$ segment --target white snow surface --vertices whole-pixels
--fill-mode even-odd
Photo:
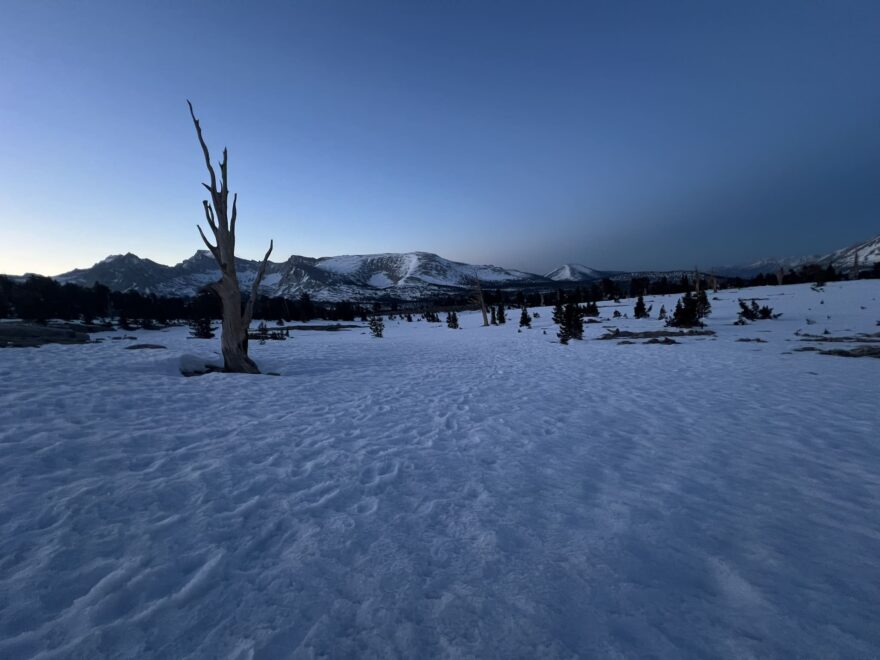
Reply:
[[[460,313],[461,328],[387,320],[383,340],[360,329],[340,332],[293,331],[290,341],[252,344],[251,354],[270,375],[179,376],[179,365],[215,359],[220,340],[187,339],[185,328],[135,333],[140,341],[163,344],[168,350],[126,350],[122,333],[105,333],[103,343],[0,351],[0,658],[459,658],[872,658],[880,655],[880,360],[835,357],[791,350],[807,344],[794,332],[841,335],[880,331],[880,281],[828,284],[822,292],[795,286],[719,292],[708,325],[718,336],[683,338],[680,345],[626,345],[594,339],[604,328],[660,329],[661,321],[614,320],[587,326],[586,341],[561,346],[546,308],[530,329],[518,332],[513,311],[506,326],[480,328],[477,313]],[[736,297],[764,297],[783,317],[734,327]],[[655,309],[675,304],[671,296],[646,299]],[[617,307],[632,316],[632,300]],[[616,305],[599,304],[605,318]]]

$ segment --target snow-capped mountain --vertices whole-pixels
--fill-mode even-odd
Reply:
[[[873,267],[875,263],[880,263],[880,234],[871,239],[833,252],[825,257],[822,263],[830,263],[836,270],[844,271],[853,267],[856,253],[858,256],[858,262],[860,269],[865,269]]]
[[[762,273],[774,273],[781,268],[785,270],[796,269],[804,265],[816,263],[823,259],[823,255],[811,255],[799,257],[787,257],[765,258],[748,264],[716,267],[712,270],[719,276],[736,277],[753,277]]]
[[[719,267],[714,269],[717,275],[724,276],[731,276],[751,277],[763,273],[773,273],[781,268],[785,270],[794,269],[810,264],[817,264],[823,266],[831,265],[838,271],[847,272],[854,266],[854,255],[858,252],[858,261],[860,269],[866,270],[872,268],[874,264],[880,262],[880,234],[866,241],[822,255],[812,255],[796,257],[768,258],[744,265]]]
[[[145,292],[154,291],[173,276],[173,268],[147,259],[141,258],[131,253],[127,253],[123,255],[112,255],[86,269],[76,269],[54,278],[63,283],[70,282],[89,285],[95,282],[103,284],[114,290],[124,291],[131,289],[135,289]]]
[[[545,290],[580,283],[591,283],[605,277],[621,282],[640,277],[656,280],[664,278],[672,280],[691,275],[692,269],[664,271],[601,271],[579,264],[565,264],[543,276],[489,265],[477,266],[449,260],[428,252],[367,254],[316,258],[294,255],[283,262],[269,262],[260,290],[264,295],[294,298],[306,292],[317,301],[366,301],[384,298],[415,300],[459,293],[471,287],[476,275],[487,288],[540,288]],[[135,290],[169,296],[190,296],[217,279],[218,273],[213,257],[204,249],[174,266],[166,266],[130,253],[111,256],[89,268],[74,270],[55,277],[60,281],[88,285],[99,282],[115,290]],[[759,260],[748,265],[701,268],[702,273],[713,272],[719,277],[747,277],[810,264],[831,265],[839,271],[848,272],[857,253],[860,269],[867,270],[880,261],[880,235],[864,242],[823,255]],[[237,258],[237,272],[243,290],[248,291],[258,270],[259,262]]]
[[[586,282],[601,279],[605,273],[583,265],[574,263],[565,264],[545,275],[545,277],[557,282]]]
[[[297,297],[304,292],[319,301],[368,300],[386,297],[409,300],[460,292],[473,286],[473,278],[477,275],[485,287],[529,286],[552,283],[539,275],[487,265],[478,266],[447,260],[433,253],[414,252],[365,255],[350,255],[316,258],[294,255],[283,262],[269,262],[261,288],[263,295]],[[131,254],[111,256],[88,269],[77,269],[55,277],[60,281],[88,285],[99,282],[117,290],[135,290],[169,296],[190,296],[218,278],[217,266],[212,256],[206,250],[201,250],[175,266],[166,266]],[[259,261],[236,259],[236,267],[240,283],[245,291],[251,285],[259,267]]]

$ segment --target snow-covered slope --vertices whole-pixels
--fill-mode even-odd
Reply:
[[[858,262],[860,269],[869,269],[875,264],[880,262],[880,234],[874,238],[834,252],[823,258],[822,263],[831,263],[838,271],[844,271],[853,268],[856,254],[858,257]]]
[[[583,282],[601,279],[604,275],[604,273],[580,264],[575,264],[565,264],[545,275],[546,278],[559,282]]]
[[[382,297],[412,299],[458,291],[471,287],[475,275],[487,286],[518,286],[550,282],[537,275],[488,265],[478,266],[451,261],[430,253],[415,252],[312,258],[294,255],[284,262],[270,262],[260,290],[267,295],[281,295],[292,297],[307,293],[317,300],[367,300]],[[133,289],[164,295],[189,296],[217,279],[217,268],[211,254],[203,250],[171,268],[131,254],[110,257],[88,269],[79,269],[57,276],[57,280],[89,285],[97,281],[117,290]],[[252,283],[259,266],[257,261],[237,259],[236,264],[240,282],[246,287]]]
[[[880,280],[829,284],[820,292],[805,285],[718,292],[707,324],[717,336],[684,338],[669,346],[598,341],[606,326],[629,330],[661,330],[657,309],[674,307],[676,296],[648,297],[652,320],[609,319],[614,309],[632,315],[634,300],[599,303],[604,323],[586,326],[586,341],[559,345],[548,308],[521,333],[515,323],[482,328],[478,313],[461,313],[461,331],[423,322],[387,321],[383,340],[362,331],[293,332],[288,342],[250,343],[254,359],[277,377],[217,374],[182,379],[177,367],[187,353],[216,358],[220,340],[187,339],[185,328],[136,332],[137,341],[165,345],[165,350],[125,350],[132,341],[101,334],[102,344],[0,350],[0,653],[3,660],[65,658],[614,658],[798,658],[804,660],[875,658],[880,644],[877,605],[880,600],[880,359],[831,357],[792,349],[830,344],[803,341],[805,333],[837,336],[880,331]],[[784,314],[779,320],[733,326],[739,296],[757,297]]]

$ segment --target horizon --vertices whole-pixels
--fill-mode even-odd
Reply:
[[[880,21],[880,5],[871,2],[742,4],[719,8],[686,1],[660,8],[625,2],[613,6],[555,3],[537,9],[528,4],[416,7],[403,3],[266,4],[207,12],[208,3],[132,5],[104,1],[81,5],[14,2],[0,10],[1,87],[9,101],[0,108],[0,124],[8,127],[0,168],[9,190],[0,199],[0,273],[57,275],[127,251],[171,266],[202,246],[194,225],[202,221],[204,165],[184,100],[192,99],[214,159],[228,145],[232,191],[239,193],[241,258],[259,258],[271,237],[279,254],[320,255],[430,252],[458,262],[496,265],[541,274],[571,262],[602,270],[673,270],[698,264],[735,265],[773,257],[822,254],[875,236],[880,216],[880,134],[875,130],[880,91],[873,82],[880,52],[872,27]],[[207,67],[225,73],[228,84],[219,86]],[[223,49],[212,49],[215,34],[224,34]]]
[[[282,258],[273,251],[273,258],[268,259],[269,263],[282,264],[294,257],[301,257],[319,260],[350,256],[363,257],[378,256],[388,254],[430,254],[449,261],[484,267],[498,267],[508,270],[518,270],[534,275],[545,277],[561,267],[570,266],[582,266],[601,272],[675,272],[692,270],[693,266],[684,265],[668,268],[636,268],[624,269],[612,267],[600,267],[577,262],[565,262],[543,271],[530,271],[501,263],[483,262],[462,262],[428,250],[409,250],[401,252],[349,253],[343,254],[314,256],[292,253]],[[208,250],[203,247],[195,250],[192,254],[172,262],[164,262],[132,251],[110,254],[90,264],[77,266],[66,271],[52,274],[29,272],[14,273],[0,272],[0,276],[23,277],[34,275],[54,278],[78,270],[87,270],[113,258],[118,258],[131,255],[139,259],[150,261],[162,266],[175,267],[199,254],[203,254],[213,259]],[[696,264],[702,269],[747,267],[766,261],[816,257],[822,258],[837,250],[850,248],[875,239],[880,238],[879,234],[850,244],[833,247],[813,254],[766,255],[738,263]],[[237,259],[259,263],[261,256],[251,257],[236,254]]]

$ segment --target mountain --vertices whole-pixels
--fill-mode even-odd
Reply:
[[[830,263],[837,271],[845,271],[853,267],[855,255],[858,255],[858,261],[860,269],[865,269],[872,268],[875,264],[880,263],[880,234],[871,239],[833,252],[825,257],[822,263]]]
[[[713,272],[719,276],[732,277],[753,277],[762,273],[776,273],[781,267],[785,270],[795,269],[808,264],[817,263],[823,258],[820,254],[801,257],[779,257],[762,259],[748,264],[719,266],[714,268]]]
[[[750,264],[735,266],[724,266],[715,268],[715,273],[721,276],[736,277],[752,277],[761,273],[772,273],[778,271],[780,267],[785,270],[794,269],[810,264],[817,264],[823,266],[832,265],[838,272],[848,272],[852,269],[854,262],[854,256],[858,254],[859,269],[866,270],[872,268],[874,264],[880,262],[880,234],[863,242],[822,255],[813,255],[797,257],[769,258],[760,260]]]
[[[581,264],[571,264],[565,264],[545,275],[546,278],[558,282],[588,282],[603,278],[606,273],[588,267]]]
[[[524,287],[553,284],[549,280],[535,274],[488,265],[477,266],[448,260],[432,253],[412,252],[313,258],[295,255],[282,262],[269,262],[260,289],[264,295],[294,297],[307,293],[316,301],[354,300],[359,301],[389,298],[409,300],[459,293],[472,287],[473,277],[478,275],[484,286],[493,288]],[[173,266],[166,266],[131,254],[111,256],[87,269],[78,269],[56,276],[57,281],[88,285],[99,282],[115,290],[134,290],[168,296],[191,296],[218,278],[217,266],[212,256],[206,250],[200,250],[191,257]],[[247,291],[252,284],[260,262],[236,258],[237,275],[243,290]]]
[[[639,276],[654,280],[664,277],[673,280],[692,274],[692,270],[650,271],[601,271],[579,264],[565,264],[543,276],[489,265],[473,265],[452,261],[428,252],[364,254],[316,258],[294,255],[282,262],[269,262],[261,288],[264,295],[294,298],[306,292],[316,301],[368,301],[380,299],[415,300],[458,294],[470,289],[476,273],[486,288],[547,290],[576,283],[589,283],[607,277],[616,282],[623,282]],[[110,256],[89,268],[74,270],[55,277],[59,281],[90,285],[98,281],[115,290],[135,290],[169,296],[190,296],[217,279],[218,273],[213,257],[206,250],[202,250],[172,267],[130,254]],[[766,259],[744,265],[716,267],[702,272],[713,272],[719,277],[747,277],[810,264],[833,265],[838,271],[849,272],[857,253],[861,269],[867,270],[880,261],[880,235],[863,242],[823,255]],[[259,261],[236,259],[237,273],[243,290],[248,291],[259,269]]]
[[[124,291],[131,289],[137,289],[144,292],[149,292],[158,287],[170,277],[173,271],[171,267],[163,265],[148,259],[143,259],[131,253],[121,255],[112,255],[86,269],[76,269],[54,278],[63,283],[70,282],[90,285],[95,282],[99,282],[114,290]]]

